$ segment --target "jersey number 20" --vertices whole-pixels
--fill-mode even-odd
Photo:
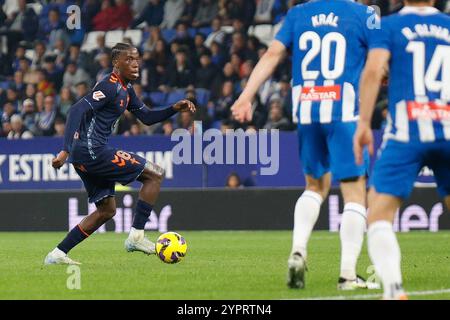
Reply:
[[[317,32],[311,31],[303,33],[299,39],[299,48],[303,51],[308,50],[303,59],[301,65],[302,75],[304,80],[316,80],[320,74],[327,80],[334,80],[340,77],[344,71],[345,66],[346,44],[346,40],[342,34],[335,32],[328,33],[321,39]],[[321,56],[321,70],[310,70],[309,65],[320,52]],[[331,50],[333,43],[335,46],[335,51],[333,67],[330,66]],[[308,43],[311,43],[310,48]]]

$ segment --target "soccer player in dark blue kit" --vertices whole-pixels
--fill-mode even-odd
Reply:
[[[83,182],[88,194],[89,202],[95,203],[97,209],[85,218],[75,227],[66,236],[45,258],[44,264],[80,264],[68,257],[67,253],[115,215],[116,205],[114,196],[116,183],[127,184],[136,180],[142,183],[136,208],[132,227],[129,236],[125,242],[125,247],[128,252],[139,251],[149,254],[155,253],[155,245],[144,236],[144,227],[158,196],[165,171],[162,168],[132,153],[109,147],[107,142],[116,122],[126,109],[145,124],[149,125],[166,120],[178,112],[195,112],[195,105],[187,100],[182,100],[165,109],[151,110],[138,98],[130,82],[136,80],[139,75],[139,54],[137,49],[128,44],[118,43],[112,49],[113,72],[97,83],[91,92],[72,106],[67,119],[63,150],[53,160],[52,166],[58,170],[67,160],[72,163]]]

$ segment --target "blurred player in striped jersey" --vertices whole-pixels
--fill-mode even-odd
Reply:
[[[361,80],[361,114],[354,140],[355,155],[358,162],[363,162],[362,149],[366,145],[373,151],[373,140],[370,123],[384,68],[389,64],[390,71],[389,92],[389,116],[383,144],[371,178],[372,187],[369,194],[369,209],[368,250],[376,271],[382,280],[385,299],[406,299],[403,289],[400,262],[400,249],[393,230],[392,224],[395,214],[403,199],[409,197],[418,174],[423,166],[427,166],[433,170],[440,195],[445,198],[446,205],[450,208],[450,17],[441,13],[432,7],[433,1],[425,0],[408,0],[405,7],[397,14],[382,19],[381,29],[375,38]]]
[[[304,288],[307,253],[307,245],[313,228],[317,220],[322,202],[328,195],[331,183],[331,177],[339,182],[344,200],[344,209],[340,228],[341,248],[341,263],[338,289],[347,290],[367,287],[366,282],[356,274],[356,266],[363,242],[366,225],[366,179],[368,154],[364,154],[363,164],[357,165],[354,158],[352,144],[359,113],[359,81],[374,30],[373,25],[377,20],[375,12],[369,7],[347,0],[314,0],[290,9],[279,32],[266,53],[255,68],[243,92],[232,108],[234,116],[241,121],[250,120],[252,116],[251,103],[259,86],[270,76],[289,48],[291,48],[293,57],[293,91],[292,95],[293,109],[293,120],[298,123],[299,151],[301,161],[306,178],[306,190],[299,198],[295,206],[292,250],[288,262],[288,286],[292,288]]]

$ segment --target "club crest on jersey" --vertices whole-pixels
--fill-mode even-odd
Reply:
[[[422,103],[414,101],[409,101],[407,104],[408,116],[409,120],[427,119],[435,121],[450,121],[450,105],[440,105],[435,102]]]
[[[341,99],[341,85],[334,85],[332,86],[321,86],[307,87],[303,87],[300,97],[300,101],[314,101],[331,100],[336,101]]]
[[[100,91],[97,91],[93,92],[92,98],[97,101],[99,101],[104,98],[106,97],[103,92],[99,90]]]

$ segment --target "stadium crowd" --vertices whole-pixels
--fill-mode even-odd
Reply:
[[[111,0],[47,1],[0,0],[0,109],[1,119],[0,136],[14,139],[38,136],[60,136],[64,134],[65,118],[71,105],[86,94],[96,83],[111,71],[110,49],[117,41],[107,41],[108,32],[115,30],[136,30],[139,37],[120,36],[119,41],[133,43],[141,52],[141,76],[133,85],[137,95],[150,107],[169,104],[184,97],[193,101],[198,105],[198,114],[183,113],[168,121],[146,128],[127,111],[115,126],[115,133],[121,135],[161,134],[170,135],[175,128],[193,129],[193,120],[203,120],[203,126],[224,129],[242,127],[248,131],[261,128],[287,130],[296,129],[291,119],[291,63],[288,58],[279,66],[274,75],[261,87],[255,106],[255,115],[252,123],[243,126],[231,118],[230,107],[244,86],[257,61],[266,51],[269,43],[290,7],[305,1],[285,0]],[[379,6],[381,16],[398,11],[402,6],[401,0],[362,0],[366,4]],[[382,128],[386,113],[386,95],[381,92],[373,127]],[[438,0],[435,5],[443,11],[450,11],[448,0]],[[95,35],[94,44],[88,48],[86,44],[90,35]],[[80,12],[67,9],[74,4],[78,6]]]

